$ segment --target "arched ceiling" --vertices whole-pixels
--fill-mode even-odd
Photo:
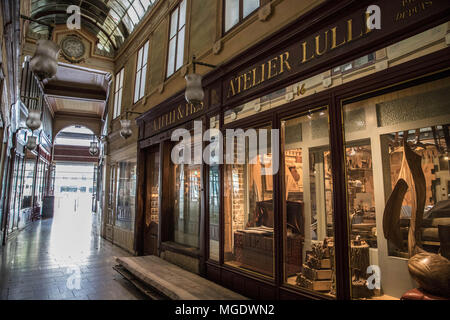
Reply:
[[[71,5],[76,5],[80,7],[81,19],[81,23],[82,27],[97,37],[99,49],[111,52],[118,49],[140,21],[145,15],[157,2],[163,0],[32,0],[31,11],[31,17],[43,22],[57,25],[66,24],[67,20],[70,16],[67,12],[67,8]],[[40,34],[48,34],[48,27],[32,22],[29,28],[34,32]]]

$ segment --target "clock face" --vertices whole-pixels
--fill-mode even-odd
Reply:
[[[82,57],[84,55],[85,51],[85,47],[83,43],[79,38],[75,37],[67,37],[62,41],[61,46],[63,53],[68,57],[74,59],[78,59]]]

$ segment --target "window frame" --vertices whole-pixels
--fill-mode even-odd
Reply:
[[[124,67],[122,67],[116,74],[115,80],[114,91],[114,96],[113,115],[113,119],[115,119],[120,116],[121,112],[121,108],[123,95],[123,89],[124,71]],[[120,96],[120,106],[118,103],[118,99]]]
[[[135,77],[133,95],[133,104],[137,103],[145,96],[146,86],[146,81],[148,72],[147,67],[148,67],[149,49],[149,40],[147,39],[145,43],[140,47],[137,53],[136,65],[135,72]],[[147,49],[147,56],[144,62],[145,50],[145,46]],[[136,96],[136,89],[138,85],[138,96]],[[142,81],[144,81],[144,85],[142,88]],[[145,77],[143,78],[144,71],[145,69]],[[139,68],[139,58],[141,63]],[[139,76],[139,84],[138,81],[138,74]],[[142,56],[141,54],[142,51]]]
[[[252,11],[245,17],[243,17],[243,1],[245,0],[238,0],[239,2],[239,19],[237,23],[230,27],[230,29],[226,30],[226,4],[227,0],[222,0],[222,31],[223,29],[222,35],[226,35],[227,34],[243,23],[243,22],[249,18],[256,12],[265,4],[268,2],[265,0],[259,0],[259,6]]]
[[[185,52],[186,37],[187,23],[187,0],[180,0],[174,8],[170,11],[169,18],[168,36],[167,49],[167,57],[165,75],[165,79],[167,79],[174,75],[175,73],[181,69],[184,64]],[[184,27],[183,51],[182,63],[178,69],[177,67],[177,59],[179,47],[179,33]],[[172,73],[168,74],[169,70],[170,52],[170,42],[175,38],[175,49],[174,54],[173,69]],[[178,11],[177,18],[176,29],[175,33],[173,37],[171,37],[172,17],[173,13],[177,10]],[[182,2],[185,2],[184,19],[184,24],[180,29],[180,10]]]

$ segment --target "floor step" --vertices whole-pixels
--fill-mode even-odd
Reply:
[[[246,300],[247,298],[221,286],[198,275],[185,270],[158,257],[153,256],[125,257],[117,257],[116,260],[119,265],[116,270],[125,270],[134,277],[133,281],[137,283],[141,282],[145,284],[144,290],[148,285],[153,293],[155,292],[162,297],[174,300]]]

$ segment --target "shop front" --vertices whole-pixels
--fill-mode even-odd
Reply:
[[[347,6],[330,5],[318,13],[312,13],[207,75],[204,80],[205,98],[201,105],[186,104],[183,91],[138,118],[139,132],[137,174],[137,204],[135,231],[135,248],[138,255],[156,254],[251,298],[264,299],[396,299],[417,285],[408,271],[408,262],[417,246],[431,254],[448,255],[448,236],[450,221],[450,175],[448,154],[450,146],[450,116],[447,95],[450,85],[450,38],[449,3],[445,1],[349,1]],[[171,138],[180,127],[192,133],[191,150],[201,145],[203,149],[220,136],[195,137],[199,123],[203,131],[214,128],[222,132],[224,159],[210,152],[210,161],[187,161],[175,164],[173,154],[183,157],[187,147],[181,148]],[[368,5],[377,5],[381,13],[381,29],[371,28],[366,22]],[[240,130],[246,135],[241,141],[228,133]],[[263,153],[256,152],[262,145],[266,147]],[[244,155],[238,162],[238,148]]]

